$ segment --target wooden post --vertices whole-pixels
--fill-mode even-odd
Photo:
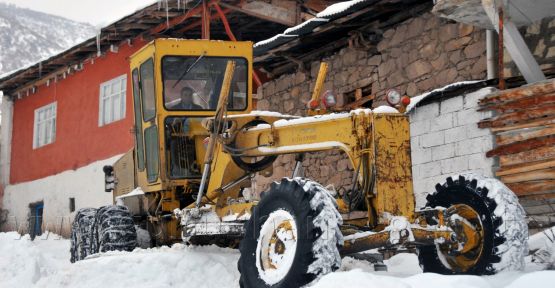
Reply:
[[[210,39],[210,20],[211,22],[210,15],[210,8],[207,2],[207,0],[203,0],[202,7],[202,39]]]
[[[499,84],[498,86],[500,90],[504,90],[506,87],[504,76],[504,52],[503,31],[503,26],[504,18],[503,20],[504,15],[503,14],[504,12],[502,7],[500,7],[498,11],[499,18],[498,39],[498,66]]]

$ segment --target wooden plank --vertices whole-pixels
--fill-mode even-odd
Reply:
[[[513,174],[523,173],[524,172],[537,170],[555,167],[555,159],[551,159],[547,160],[534,162],[528,162],[512,166],[510,168],[506,167],[504,167],[496,172],[496,176],[505,176]]]
[[[524,211],[525,209],[527,215],[541,215],[555,212],[554,209],[553,205],[547,204],[543,205],[530,207],[524,206],[523,205]]]
[[[221,2],[219,5],[242,13],[251,16],[265,20],[271,22],[282,24],[288,26],[293,26],[297,24],[297,12],[298,6],[294,2],[290,1],[295,5],[294,9],[289,9],[260,1],[254,1],[250,2],[246,2],[239,7],[234,5]]]
[[[533,127],[541,125],[547,125],[555,123],[555,116],[551,116],[545,118],[526,121],[523,123],[511,125],[507,125],[502,127],[497,127],[491,128],[491,131],[495,133],[500,132],[508,131],[517,129],[521,129]]]
[[[555,149],[552,147],[542,147],[528,151],[525,151],[520,153],[508,155],[503,155],[499,157],[499,162],[502,167],[505,166],[520,164],[528,162],[532,162],[546,160],[555,159]]]
[[[535,120],[533,119],[543,118],[551,116],[555,116],[555,104],[553,105],[545,105],[541,107],[537,107],[525,110],[526,111],[519,111],[508,113],[501,114],[501,115],[483,120],[478,123],[478,127],[481,128],[502,127],[502,126],[518,124],[524,123],[529,120]]]
[[[478,111],[487,111],[487,110],[500,112],[515,111],[537,108],[542,105],[553,104],[555,103],[555,93],[550,93],[543,95],[534,95],[534,96],[516,100],[501,103],[497,103],[479,108]]]
[[[548,180],[555,180],[555,168],[549,168],[545,169],[526,172],[510,175],[500,177],[501,180],[506,184],[521,182],[531,181]]]
[[[546,136],[534,138],[499,146],[491,150],[486,153],[486,157],[490,157],[504,155],[514,154],[542,147],[547,147],[555,145],[555,135]]]
[[[497,133],[496,138],[496,145],[505,145],[520,141],[538,137],[546,136],[555,134],[555,124],[551,124],[549,125],[545,125],[523,129],[513,130],[507,131],[503,133]]]
[[[495,105],[496,103],[515,100],[533,96],[537,96],[542,95],[548,93],[555,92],[555,80],[551,79],[543,82],[527,85],[512,89],[499,91],[500,92],[493,93],[483,98],[479,102],[479,106],[486,106],[487,104],[491,104]]]
[[[507,187],[508,187],[518,196],[541,194],[555,193],[555,180],[535,180],[531,181],[527,181],[514,183],[506,183]]]
[[[541,169],[550,168],[555,164],[555,159],[548,159],[544,160],[531,162],[526,162],[518,164],[512,165],[507,165],[502,167],[497,171],[495,175],[499,176],[503,176],[513,174],[529,171]]]

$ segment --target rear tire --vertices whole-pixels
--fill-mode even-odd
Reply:
[[[458,274],[489,275],[506,270],[520,270],[524,268],[524,257],[528,252],[527,242],[528,232],[527,225],[524,219],[525,213],[513,192],[497,179],[490,179],[471,175],[467,177],[459,176],[455,181],[450,176],[445,183],[436,185],[436,192],[427,196],[427,207],[442,207],[446,208],[458,206],[467,207],[467,211],[472,209],[476,216],[473,220],[465,219],[470,222],[479,222],[483,235],[480,245],[475,249],[464,254],[449,254],[439,245],[418,247],[419,261],[423,271],[444,274]]]
[[[95,252],[120,251],[133,251],[137,246],[137,234],[132,216],[125,206],[117,205],[109,205],[99,208],[95,218],[95,224],[93,232],[93,237],[96,241],[92,242],[95,244],[93,248]]]
[[[328,191],[319,184],[312,181],[299,178],[293,180],[284,178],[280,183],[274,182],[268,192],[263,193],[261,201],[254,207],[252,216],[245,225],[245,236],[240,244],[241,257],[238,262],[238,268],[241,274],[240,281],[240,287],[300,287],[313,281],[318,277],[338,269],[342,263],[338,248],[344,242],[339,226],[343,221],[337,209],[335,201]]]
[[[92,250],[93,241],[92,240],[91,233],[94,224],[94,220],[97,210],[98,209],[92,208],[84,208],[78,210],[76,214],[72,225],[71,240],[71,244],[70,251],[71,255],[70,262],[73,263],[83,259],[89,255],[94,253]]]

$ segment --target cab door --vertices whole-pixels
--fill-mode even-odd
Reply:
[[[135,116],[135,120],[136,164],[139,186],[146,192],[160,190],[160,146],[156,106],[155,73],[155,67],[154,58],[150,57],[141,62],[132,70],[133,88],[133,99]]]

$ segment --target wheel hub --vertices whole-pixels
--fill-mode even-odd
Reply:
[[[469,206],[465,204],[456,204],[448,208],[450,224],[456,235],[456,240],[455,244],[437,245],[438,253],[442,255],[441,260],[455,271],[461,272],[465,272],[477,263],[483,251],[483,225],[479,213]]]
[[[293,264],[297,246],[297,227],[293,216],[286,210],[280,209],[271,213],[266,221],[261,228],[256,251],[256,265],[261,279],[271,286],[280,281],[286,276]]]

